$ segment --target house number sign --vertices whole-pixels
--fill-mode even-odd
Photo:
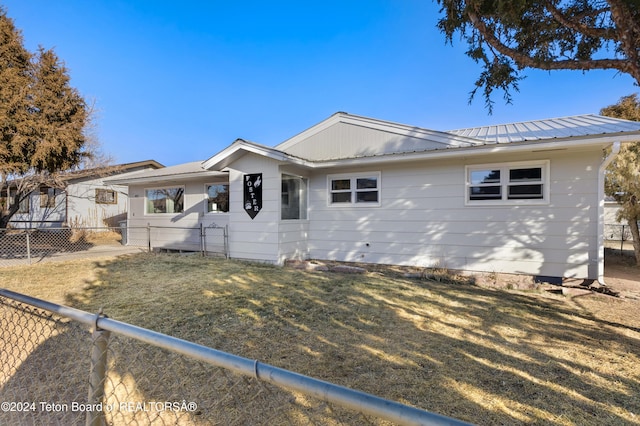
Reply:
[[[262,207],[262,173],[258,173],[256,174],[248,174],[244,175],[244,209],[253,220],[260,211]]]

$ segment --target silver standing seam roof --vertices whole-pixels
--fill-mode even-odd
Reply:
[[[503,124],[469,128],[449,131],[447,133],[483,140],[487,143],[505,143],[551,139],[558,139],[585,136],[591,136],[640,131],[640,122],[619,119],[592,114],[539,120],[507,124]]]
[[[343,113],[336,114],[273,148],[239,139],[206,161],[196,161],[158,169],[138,172],[122,178],[117,177],[106,179],[109,183],[120,184],[144,183],[166,181],[185,181],[192,178],[224,176],[225,172],[218,171],[243,152],[253,152],[287,162],[298,162],[304,166],[329,161],[356,160],[366,158],[397,157],[408,154],[423,154],[468,148],[481,148],[486,145],[536,141],[566,140],[571,138],[624,135],[626,140],[640,139],[640,122],[631,121],[591,114],[460,129],[443,132]],[[318,140],[312,140],[313,136],[340,123],[388,134],[386,138],[380,138],[373,144],[369,139],[360,141],[360,145],[344,150],[345,143],[354,145],[353,135],[341,131],[328,151],[339,149],[341,155],[325,158],[315,158],[309,150],[317,149]]]

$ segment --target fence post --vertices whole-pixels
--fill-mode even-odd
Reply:
[[[110,331],[100,329],[97,325],[97,321],[102,315],[102,308],[100,311],[96,316],[96,320],[92,336],[91,364],[90,371],[88,401],[89,406],[96,407],[104,403],[104,389],[106,373],[107,359],[107,349]],[[101,426],[106,425],[104,414],[104,410],[87,410],[86,421],[86,426]]]
[[[203,228],[203,223],[200,223],[200,233],[201,249],[201,253],[203,257],[206,256],[206,231],[204,227]]]
[[[25,231],[26,237],[26,246],[27,252],[28,264],[31,265],[31,261],[30,242],[30,235],[29,230],[27,230]]]
[[[225,258],[229,259],[228,237],[228,224],[224,226],[223,231],[224,250],[225,254]]]
[[[150,223],[148,223],[146,228],[147,230],[147,242],[148,252],[151,252],[151,230]]]

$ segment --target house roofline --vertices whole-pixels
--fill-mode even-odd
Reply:
[[[154,160],[144,160],[136,162],[102,166],[88,169],[65,172],[60,175],[63,180],[71,180],[101,177],[101,176],[106,177],[112,176],[120,174],[131,173],[131,169],[147,166],[157,170],[165,167],[164,165]]]
[[[315,169],[347,166],[423,160],[434,160],[470,156],[482,156],[500,153],[531,152],[549,152],[600,146],[604,148],[616,142],[626,143],[637,142],[640,138],[640,133],[632,135],[610,135],[588,138],[572,138],[562,141],[558,140],[528,141],[505,143],[487,143],[480,146],[468,147],[453,147],[403,153],[396,153],[364,157],[357,157],[346,159],[324,160],[310,163],[309,167]]]
[[[208,171],[167,175],[144,177],[134,177],[126,179],[111,179],[104,181],[109,184],[122,185],[154,184],[186,182],[196,178],[204,178],[208,177],[213,178],[223,176],[228,176],[228,173],[224,172],[206,170]]]
[[[310,161],[293,156],[275,148],[268,147],[257,143],[248,141],[241,139],[237,139],[232,144],[207,160],[202,163],[202,167],[207,170],[215,169],[222,170],[238,158],[247,153],[252,153],[279,161],[297,164],[302,166],[309,167]]]
[[[343,123],[382,131],[408,137],[429,140],[430,142],[439,144],[444,147],[453,146],[473,146],[484,143],[480,140],[455,134],[413,126],[341,112],[337,112],[328,118],[275,146],[276,150],[285,151],[299,142],[324,130],[338,123]]]
[[[104,181],[110,184],[140,184],[151,183],[178,182],[187,181],[194,178],[203,177],[215,177],[225,175],[226,173],[217,171],[207,170],[202,167],[202,161],[196,161],[194,162],[186,163],[154,170],[135,172],[123,177],[113,177]]]
[[[555,151],[593,147],[599,147],[604,148],[617,141],[624,143],[634,142],[640,140],[640,130],[639,132],[602,135],[596,135],[588,138],[580,137],[571,137],[563,139],[554,139],[503,143],[489,142],[471,146],[453,146],[421,151],[403,152],[369,156],[317,161],[311,161],[289,155],[279,150],[239,139],[227,148],[203,163],[204,169],[217,167],[220,171],[241,156],[249,152],[269,158],[310,169],[320,169],[358,165],[358,166],[382,163],[445,159],[473,155],[483,156],[499,153],[522,152],[528,151],[535,152]]]

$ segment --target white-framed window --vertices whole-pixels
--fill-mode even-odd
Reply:
[[[182,213],[184,210],[184,187],[167,187],[163,188],[155,188],[145,189],[145,214],[173,214]]]
[[[549,202],[549,160],[540,161],[505,163],[465,166],[466,180],[466,193],[465,200],[468,205],[517,204],[545,204]]]
[[[380,188],[381,176],[380,172],[372,172],[368,173],[357,173],[337,175],[328,175],[328,201],[330,205],[380,206]]]
[[[223,212],[229,212],[229,184],[207,184],[205,188],[207,196],[206,207],[206,213]]]
[[[95,188],[95,202],[98,204],[117,204],[117,193],[115,190],[109,189]]]
[[[303,220],[307,219],[307,202],[308,182],[306,178],[286,174],[282,174],[281,181],[281,220]]]

